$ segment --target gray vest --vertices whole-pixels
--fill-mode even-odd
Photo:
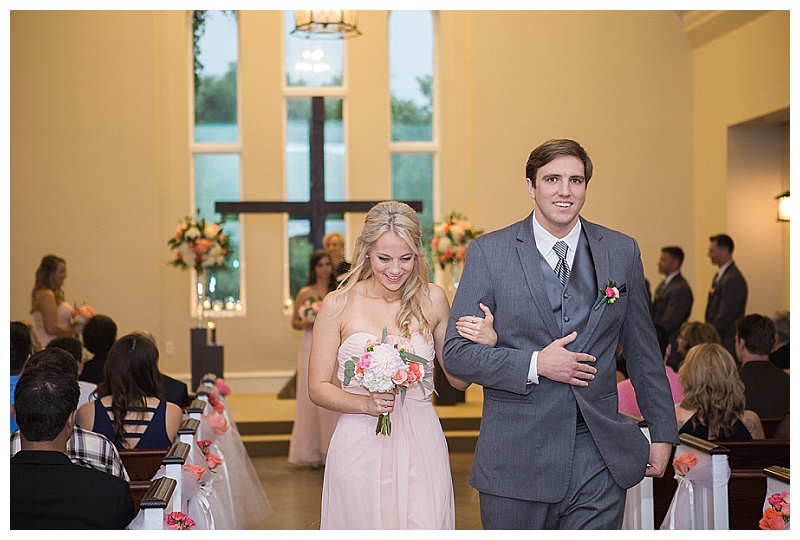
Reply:
[[[548,297],[554,316],[563,337],[574,331],[580,332],[586,327],[593,306],[593,302],[597,299],[598,293],[597,281],[592,258],[585,232],[581,231],[568,282],[563,286],[552,268],[543,256],[539,253],[540,266],[546,287]]]

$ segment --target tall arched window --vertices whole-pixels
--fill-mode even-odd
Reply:
[[[286,192],[288,201],[305,202],[311,199],[311,149],[309,137],[312,111],[312,97],[319,96],[324,98],[324,160],[325,200],[330,201],[345,201],[345,160],[346,154],[343,113],[345,90],[343,86],[344,70],[344,46],[342,40],[317,40],[300,38],[291,34],[294,27],[294,11],[284,11],[284,44],[286,128]],[[309,256],[314,248],[310,235],[310,217],[290,215],[288,222],[289,287],[287,293],[292,300],[307,281]],[[328,214],[325,220],[325,232],[338,231],[345,234],[343,214]]]
[[[397,199],[423,199],[423,208],[420,218],[423,229],[423,241],[428,249],[432,233],[434,210],[434,175],[438,147],[434,118],[434,14],[430,11],[390,11],[388,28],[389,44],[389,77],[391,108],[391,140],[389,147],[392,158],[392,198]]]
[[[219,221],[224,217],[214,211],[214,205],[217,200],[240,200],[240,159],[242,146],[239,133],[237,87],[238,41],[238,20],[236,11],[196,11],[192,15],[194,88],[193,133],[190,149],[192,156],[192,169],[194,180],[194,209],[208,220]],[[238,313],[243,314],[240,259],[241,255],[240,228],[237,214],[226,216],[224,230],[230,235],[233,251],[232,268],[208,270],[206,288],[208,299],[206,306],[207,316],[228,316]]]

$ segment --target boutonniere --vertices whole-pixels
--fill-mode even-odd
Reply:
[[[598,310],[604,303],[613,304],[620,296],[620,291],[617,287],[616,283],[610,279],[609,279],[604,289],[600,289],[600,292],[604,294],[604,295],[597,303],[594,307],[594,310]]]

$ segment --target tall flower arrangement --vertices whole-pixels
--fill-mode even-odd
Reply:
[[[433,230],[433,237],[431,241],[431,255],[434,263],[438,263],[443,270],[451,263],[463,263],[469,242],[482,234],[484,230],[476,230],[471,223],[465,216],[457,212],[453,211],[442,221],[435,224]]]
[[[183,269],[194,268],[199,274],[210,268],[220,268],[226,266],[232,254],[230,243],[230,237],[223,232],[222,227],[224,222],[216,223],[207,222],[204,217],[199,217],[199,211],[196,218],[186,216],[184,220],[176,229],[172,237],[167,242],[173,253],[173,259],[169,264]]]

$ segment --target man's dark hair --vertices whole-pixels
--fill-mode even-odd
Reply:
[[[22,370],[26,361],[31,354],[32,350],[32,340],[30,330],[24,323],[16,321],[12,321],[10,331],[10,369],[11,375],[18,375]]]
[[[683,264],[684,258],[684,252],[681,247],[675,246],[666,246],[661,248],[661,251],[667,253],[676,260],[678,261],[679,266]]]
[[[666,354],[667,347],[669,344],[669,337],[667,332],[665,328],[661,325],[657,323],[654,323],[654,327],[656,332],[657,339],[661,353],[662,360]]]
[[[109,351],[116,340],[117,334],[117,327],[114,321],[110,317],[103,315],[95,315],[87,321],[82,333],[84,346],[94,354],[105,353]]]
[[[727,249],[732,255],[734,248],[734,244],[733,239],[729,236],[725,234],[718,234],[710,237],[710,241],[715,243],[718,247]]]
[[[39,367],[46,367],[51,370],[56,371],[66,376],[78,379],[78,362],[74,359],[73,354],[64,348],[56,346],[50,347],[49,343],[47,348],[32,355],[27,363],[24,371]],[[54,350],[64,354],[41,354],[47,351],[52,351]]]
[[[533,150],[530,154],[526,164],[526,178],[530,179],[533,185],[536,186],[536,177],[538,170],[560,156],[572,156],[578,158],[584,164],[584,179],[587,186],[592,176],[593,170],[593,164],[587,153],[580,144],[575,141],[568,139],[550,139]]]
[[[27,440],[36,442],[53,441],[63,430],[71,413],[76,410],[80,394],[79,386],[76,378],[65,376],[63,372],[51,368],[50,361],[43,361],[38,365],[25,370],[20,377],[14,393],[16,417],[21,433]],[[58,348],[44,350],[35,354],[48,357],[69,356],[67,352]]]
[[[779,341],[789,343],[790,339],[790,311],[779,311],[773,319],[776,335]]]
[[[775,329],[774,324],[770,318],[755,314],[750,314],[737,321],[736,325],[737,333],[737,339],[744,339],[744,345],[748,352],[755,355],[767,356],[771,353],[775,343]]]
[[[71,336],[64,336],[53,339],[49,342],[46,348],[58,347],[70,353],[73,357],[76,363],[76,366],[79,366],[83,355],[83,347],[80,340]]]

